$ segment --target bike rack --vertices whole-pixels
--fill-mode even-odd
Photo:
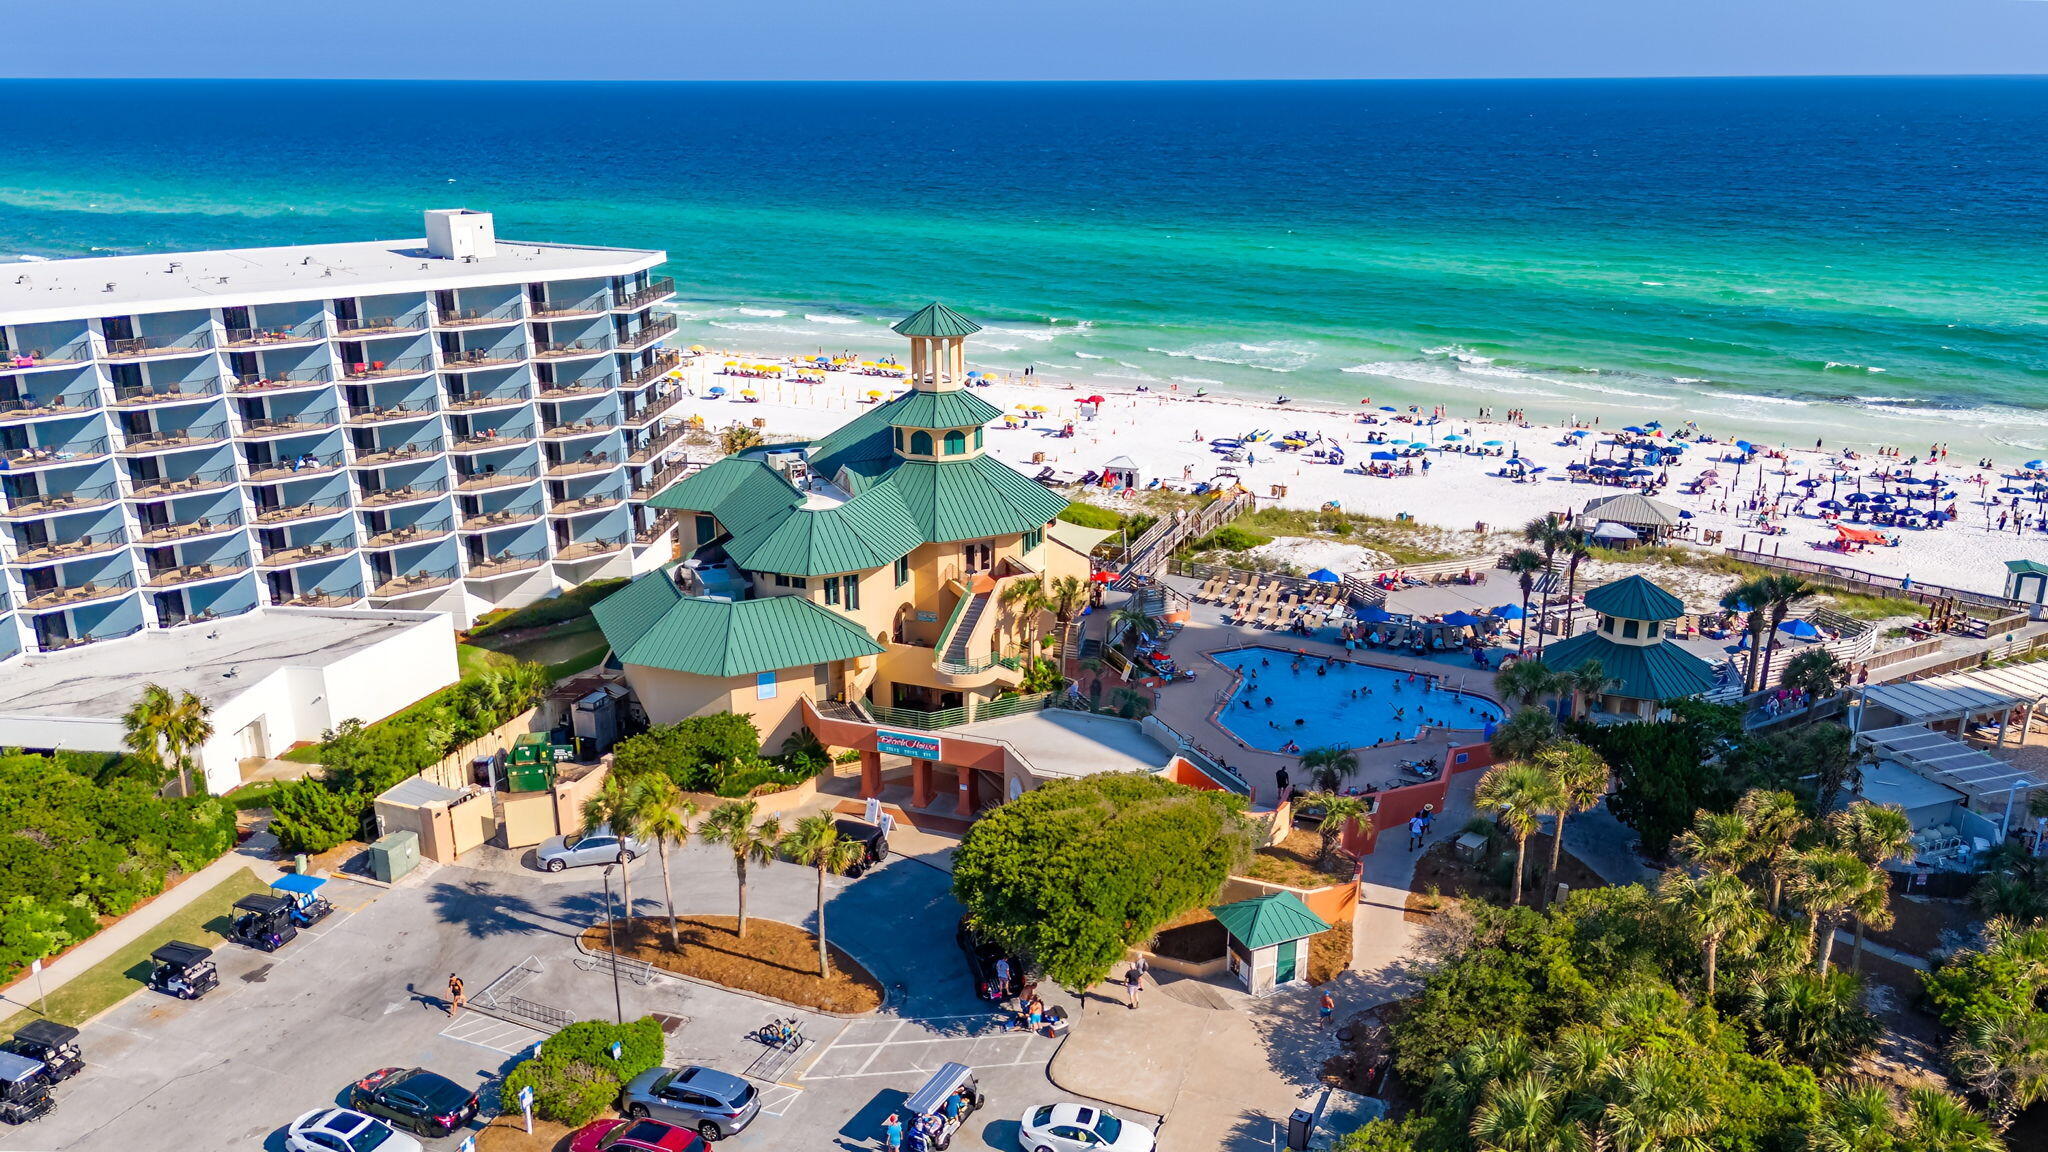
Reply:
[[[517,995],[518,990],[543,973],[544,968],[535,956],[529,956],[526,960],[509,968],[468,1001],[469,1006],[502,1019],[552,1033],[573,1022],[573,1017],[559,1009]]]
[[[765,1051],[750,1064],[744,1075],[753,1079],[769,1082],[778,1082],[805,1049],[815,1043],[811,1038],[805,1036],[799,1031],[789,1042],[767,1046]]]

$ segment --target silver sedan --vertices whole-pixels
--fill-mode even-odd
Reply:
[[[621,861],[620,840],[605,826],[601,825],[585,832],[548,838],[537,849],[536,859],[540,867],[550,872],[559,872],[568,867],[613,864]],[[624,860],[628,862],[649,850],[649,845],[642,840],[626,838]]]

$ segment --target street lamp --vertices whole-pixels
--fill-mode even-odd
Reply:
[[[619,972],[618,955],[615,934],[616,920],[614,916],[610,882],[616,864],[604,866],[602,873],[605,898],[606,920],[608,948],[611,956],[611,971],[614,988],[616,1022],[623,1025],[623,1013]]]

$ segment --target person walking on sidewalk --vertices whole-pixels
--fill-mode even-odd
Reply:
[[[1325,990],[1321,995],[1318,1004],[1318,1030],[1323,1031],[1327,1029],[1335,1008],[1335,1000],[1329,991]]]
[[[1410,817],[1408,824],[1408,850],[1412,852],[1421,844],[1425,831],[1425,825],[1420,812]]]
[[[1140,969],[1134,965],[1128,970],[1124,983],[1127,1002],[1127,1007],[1132,1010],[1137,1009],[1140,992],[1142,988],[1142,975]]]
[[[892,1112],[883,1123],[881,1139],[883,1148],[888,1152],[900,1152],[904,1131],[899,1115]]]
[[[451,973],[448,979],[448,1004],[447,1013],[450,1018],[455,1018],[466,1005],[465,990],[464,984],[457,974]]]

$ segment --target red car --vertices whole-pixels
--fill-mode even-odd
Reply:
[[[605,1119],[592,1122],[572,1135],[569,1147],[570,1152],[701,1152],[706,1147],[703,1139],[695,1131],[651,1119]]]

